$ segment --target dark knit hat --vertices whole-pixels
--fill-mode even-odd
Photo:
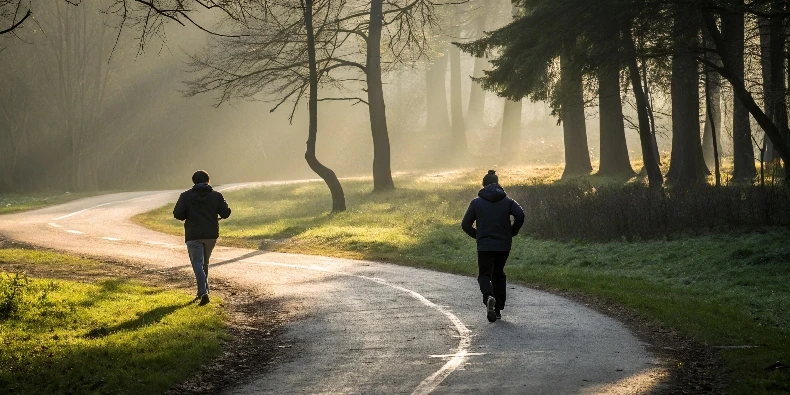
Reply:
[[[489,170],[487,174],[484,177],[482,183],[483,187],[488,186],[486,185],[498,183],[498,177],[495,170]]]
[[[208,183],[209,181],[209,175],[206,171],[202,170],[198,170],[193,174],[192,179],[193,183],[195,184]]]

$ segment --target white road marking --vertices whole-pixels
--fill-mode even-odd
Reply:
[[[444,355],[430,355],[429,358],[449,358],[458,356],[458,354],[448,354]],[[466,353],[465,356],[477,356],[486,355],[486,353]]]
[[[62,226],[56,223],[52,222],[51,222],[47,224],[51,226],[53,227],[60,228],[62,227]]]
[[[110,241],[120,241],[123,239],[112,237],[102,237],[102,239]]]
[[[77,230],[73,230],[69,229],[70,230],[66,230],[66,232],[74,234],[85,234],[82,232]]]
[[[265,261],[251,260],[248,259],[239,261],[244,262],[277,266],[318,271],[363,279],[381,284],[403,292],[418,300],[423,304],[441,313],[447,317],[454,326],[460,338],[458,346],[454,353],[447,355],[450,359],[440,369],[424,380],[417,387],[411,394],[416,395],[429,394],[434,390],[452,373],[460,367],[468,356],[483,355],[479,353],[469,353],[468,350],[471,344],[471,332],[463,323],[459,318],[448,309],[432,302],[420,294],[416,292],[403,287],[388,283],[385,279],[351,274],[345,272],[337,271],[314,265],[307,266]]]
[[[91,207],[74,212],[52,219],[52,221],[56,221],[74,216],[87,211],[97,208],[113,204],[129,202],[145,198],[148,198],[162,195],[172,193],[174,193],[170,191],[164,192],[151,195],[147,195],[129,199],[109,202],[101,204]]]

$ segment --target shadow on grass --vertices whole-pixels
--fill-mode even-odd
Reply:
[[[135,319],[129,320],[111,327],[101,327],[93,329],[84,336],[87,338],[96,338],[108,336],[123,331],[132,331],[153,323],[158,323],[166,316],[182,308],[189,306],[193,302],[191,301],[183,304],[164,306],[156,308],[142,314]]]
[[[39,352],[27,357],[28,363],[16,366],[11,370],[0,369],[0,387],[3,393],[22,394],[117,394],[164,393],[174,384],[193,374],[199,366],[219,353],[219,332],[202,329],[203,323],[197,321],[185,326],[161,326],[155,330],[141,332],[120,342],[95,343],[89,346],[79,343],[65,345],[60,352]],[[150,314],[158,315],[164,312],[157,309]]]

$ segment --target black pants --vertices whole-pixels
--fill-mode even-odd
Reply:
[[[493,296],[496,300],[496,309],[500,310],[504,309],[506,298],[506,276],[504,270],[505,265],[509,255],[509,251],[478,251],[478,262],[479,272],[478,281],[484,304],[489,296]]]

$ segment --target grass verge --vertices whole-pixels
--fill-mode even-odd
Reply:
[[[790,392],[790,371],[764,369],[778,360],[790,365],[790,244],[790,229],[768,228],[759,232],[737,233],[712,233],[672,240],[594,243],[538,240],[522,234],[517,238],[507,266],[508,280],[555,290],[576,292],[601,298],[633,310],[657,325],[673,329],[721,353],[729,383],[728,393],[786,394]],[[396,179],[399,189],[385,193],[371,193],[370,181],[350,180],[343,182],[349,211],[334,215],[328,213],[331,201],[325,185],[319,182],[234,191],[225,194],[234,211],[232,218],[222,223],[222,244],[279,251],[379,260],[469,275],[477,274],[475,243],[460,230],[459,222],[470,200],[476,196],[481,171],[400,177]],[[545,169],[503,169],[499,180],[505,186],[528,186],[552,177],[555,172]],[[136,217],[137,222],[154,229],[173,234],[183,233],[181,222],[170,219],[172,207],[168,206]]]
[[[195,374],[201,364],[219,355],[221,342],[228,337],[220,301],[201,307],[190,303],[191,295],[184,291],[163,289],[135,281],[104,275],[108,270],[101,262],[52,252],[2,247],[0,253],[0,373],[0,393],[30,394],[51,393],[164,393],[175,384]],[[23,268],[31,268],[35,275],[23,275]]]

